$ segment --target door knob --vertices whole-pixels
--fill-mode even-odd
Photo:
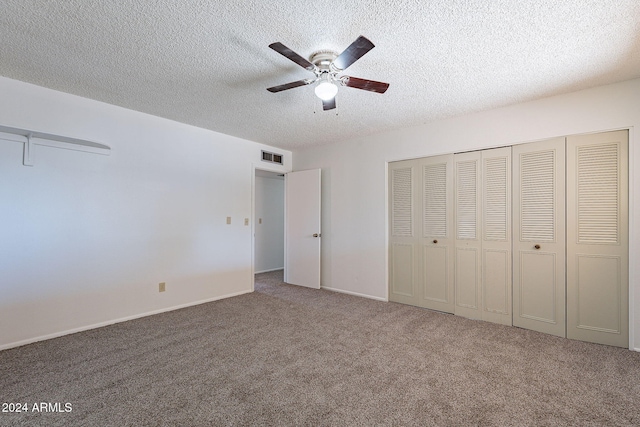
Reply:
[[[435,238],[433,241],[434,244],[437,244],[438,242],[437,238],[436,240]]]
[[[537,244],[533,247],[537,250],[541,248],[542,247],[538,244]]]
[[[314,233],[313,236],[315,238],[319,237],[322,235],[318,233]]]

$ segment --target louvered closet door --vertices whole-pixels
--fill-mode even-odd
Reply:
[[[482,246],[482,319],[507,325],[512,325],[512,296],[511,213],[511,147],[482,151],[482,184],[483,191],[482,200],[483,212],[481,224]]]
[[[416,200],[419,194],[421,180],[420,171],[417,160],[405,161],[389,163],[389,211],[390,237],[389,260],[389,300],[418,306],[420,302],[417,277],[421,276],[420,259],[420,240],[421,224],[415,222],[420,216],[420,202]]]
[[[617,131],[597,134],[567,137],[567,338],[623,347],[628,347],[628,269],[628,131]]]
[[[563,137],[551,140],[513,146],[513,231],[514,235],[513,248],[513,325],[563,337],[566,336],[565,307],[566,300],[565,295],[565,141]]]
[[[508,325],[512,325],[511,274],[511,147],[459,154],[454,156],[455,170],[455,314]]]
[[[482,238],[481,234],[482,202],[481,198],[482,192],[482,155],[480,151],[465,153],[454,155],[455,175],[455,213],[454,217],[455,231],[455,309],[454,314],[479,319],[483,316],[481,308],[482,302]]]
[[[454,155],[446,155],[420,159],[421,183],[421,200],[420,220],[421,224],[420,245],[420,265],[422,269],[419,279],[420,301],[420,306],[449,313],[454,313],[454,288],[453,284],[454,274],[454,248],[455,242],[453,220],[453,206],[454,190],[453,167]]]

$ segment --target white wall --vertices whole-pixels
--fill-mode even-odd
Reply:
[[[260,163],[261,149],[273,151],[271,147],[0,77],[0,125],[23,128],[102,142],[112,147],[112,154],[108,156],[37,146],[34,154],[35,166],[22,166],[23,143],[0,141],[0,349],[149,313],[252,291],[252,250],[251,227],[244,225],[243,220],[251,217],[254,164]],[[291,169],[291,152],[276,150],[284,154],[284,166],[275,168],[285,172]],[[158,282],[166,282],[167,292],[158,293]],[[226,225],[226,216],[232,217],[232,225]]]
[[[387,258],[387,162],[405,159],[509,145],[567,135],[630,128],[630,239],[631,337],[632,347],[640,347],[640,270],[637,266],[640,255],[640,149],[636,148],[640,126],[640,79],[629,81],[455,118],[433,122],[424,125],[294,152],[294,170],[323,168],[322,281],[324,287],[380,298],[387,298],[388,277]]]
[[[275,270],[284,268],[284,179],[280,177],[255,176],[255,249],[254,268],[256,273]]]

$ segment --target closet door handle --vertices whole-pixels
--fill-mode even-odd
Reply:
[[[542,247],[538,244],[537,244],[533,247],[537,250],[541,248]]]
[[[436,240],[435,238],[433,241],[434,244],[437,244],[438,242],[437,238]]]

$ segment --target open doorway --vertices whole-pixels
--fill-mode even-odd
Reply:
[[[284,175],[280,173],[255,169],[254,200],[254,274],[284,270],[284,250],[285,241],[284,237],[285,217],[285,188]]]

